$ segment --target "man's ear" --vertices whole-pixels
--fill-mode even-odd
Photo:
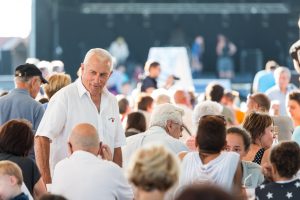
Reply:
[[[85,68],[84,63],[81,63],[80,67],[81,75],[83,74],[84,68]]]
[[[9,176],[9,184],[12,186],[17,185],[17,181],[18,182],[16,177],[14,176]]]
[[[169,131],[171,128],[172,124],[169,119],[168,121],[167,119],[165,128],[168,134],[169,133],[171,132]]]
[[[36,83],[37,79],[34,77],[32,77],[29,82],[29,88],[34,88],[34,84]]]
[[[110,78],[110,77],[113,73],[113,69],[110,73],[108,78]]]

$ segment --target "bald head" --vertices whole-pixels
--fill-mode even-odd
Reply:
[[[82,123],[77,125],[73,128],[73,129],[69,139],[69,142],[72,146],[72,151],[80,150],[87,151],[93,153],[97,153],[99,149],[99,137],[97,131],[93,125],[86,123]]]
[[[189,96],[187,92],[183,90],[177,90],[174,94],[174,102],[177,104],[188,104],[189,100]]]

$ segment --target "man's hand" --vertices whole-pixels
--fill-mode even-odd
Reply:
[[[271,182],[275,181],[273,180],[272,167],[270,163],[266,163],[262,165],[262,172],[265,177],[265,179]]]
[[[110,149],[108,145],[100,143],[100,149],[99,154],[102,158],[102,159],[110,161],[113,161],[113,157]]]
[[[195,136],[192,136],[188,138],[185,144],[186,144],[186,145],[189,149],[191,151],[197,151],[198,150],[196,146],[196,140]]]

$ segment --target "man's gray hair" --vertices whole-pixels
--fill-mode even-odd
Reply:
[[[291,78],[291,74],[290,70],[286,67],[281,66],[277,68],[276,68],[274,72],[274,75],[275,81],[279,80],[279,78],[282,73],[286,73],[289,77],[290,78]]]
[[[29,83],[32,78],[36,76],[27,76],[21,77],[17,76],[15,77],[14,78],[15,82]]]
[[[193,122],[194,124],[198,124],[200,118],[206,115],[221,115],[223,109],[222,105],[216,102],[208,100],[200,102],[195,106],[193,113]]]
[[[158,105],[154,108],[153,114],[152,112],[150,122],[150,127],[155,126],[163,127],[163,129],[166,125],[168,120],[170,120],[178,123],[182,123],[182,117],[184,114],[184,110],[174,105],[169,103],[167,103]]]
[[[92,49],[91,49],[87,52],[83,62],[85,64],[91,57],[95,55],[99,60],[103,62],[107,62],[107,65],[109,68],[111,72],[113,69],[113,61],[112,56],[107,50],[100,48],[94,48]]]

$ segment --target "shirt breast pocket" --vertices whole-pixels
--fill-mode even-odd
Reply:
[[[112,117],[110,116],[105,118],[105,126],[103,131],[104,139],[105,137],[104,142],[109,145],[112,150],[114,147],[114,138],[115,138],[117,122],[115,117],[114,116]]]

